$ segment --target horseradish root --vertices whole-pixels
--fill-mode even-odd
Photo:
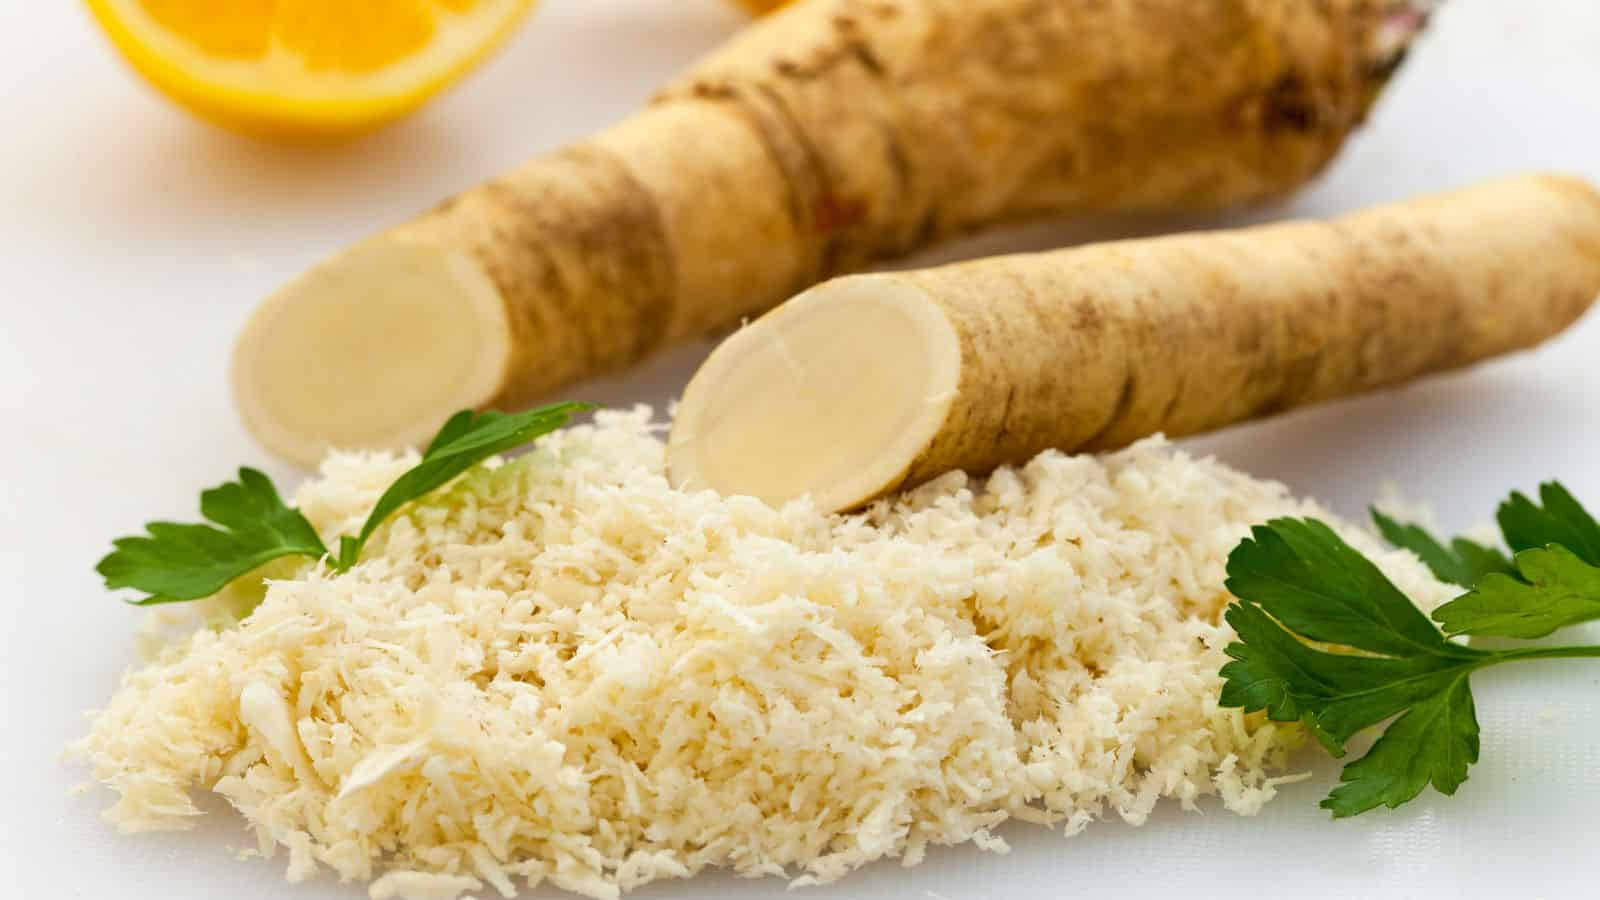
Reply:
[[[1112,0],[1093,4],[998,0],[809,0],[756,23],[665,90],[639,115],[582,143],[532,162],[331,258],[266,301],[243,330],[233,363],[237,401],[247,426],[271,451],[310,463],[331,447],[393,447],[417,443],[463,406],[520,407],[575,379],[618,369],[667,344],[724,329],[823,279],[990,224],[1039,216],[1225,207],[1285,194],[1319,172],[1362,118],[1423,21],[1416,0],[1216,0]]]
[[[1464,365],[1534,345],[1577,321],[1600,293],[1600,192],[1576,178],[1534,174],[1383,207],[1323,223],[1306,222],[1115,243],[985,260],[923,271],[844,277],[813,288],[734,335],[715,351],[688,386],[673,427],[668,460],[675,484],[780,502],[809,493],[823,510],[844,510],[951,470],[985,471],[1054,448],[1070,451],[1118,447],[1155,432],[1182,436]]]

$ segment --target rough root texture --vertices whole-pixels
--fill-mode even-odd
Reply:
[[[1532,173],[1368,209],[1325,222],[1308,221],[1109,243],[1036,254],[999,257],[889,276],[914,283],[945,311],[962,342],[963,375],[948,422],[905,478],[912,485],[955,468],[977,471],[1030,459],[1043,449],[1100,450],[1121,447],[1149,434],[1188,435],[1442,372],[1536,345],[1562,332],[1587,312],[1600,294],[1600,191],[1580,178]]]
[[[728,327],[823,279],[993,224],[1036,217],[1226,207],[1289,193],[1322,169],[1361,120],[1424,21],[1413,0],[1107,0],[1095,3],[1052,0],[809,0],[753,25],[662,91],[650,107],[613,129],[468,191],[388,236],[461,252],[481,264],[504,296],[518,349],[493,404],[513,406],[543,396],[566,382],[625,366],[664,344]]]
[[[991,829],[1011,816],[1075,831],[1109,813],[1137,825],[1164,796],[1190,808],[1209,794],[1237,813],[1254,813],[1272,796],[1299,730],[1219,707],[1225,556],[1251,524],[1283,514],[1327,514],[1283,489],[1149,441],[1107,458],[1049,453],[979,481],[955,473],[852,517],[670,489],[646,409],[552,436],[524,459],[476,472],[379,532],[367,560],[343,576],[307,569],[271,583],[255,612],[230,627],[199,627],[132,672],[77,748],[121,798],[108,815],[126,829],[182,827],[193,822],[192,788],[226,796],[256,830],[262,855],[286,848],[294,881],[327,866],[343,878],[371,880],[373,897],[444,897],[545,881],[597,898],[711,866],[823,882],[882,856],[919,861],[928,845],[968,842],[1003,851]],[[327,536],[351,529],[408,459],[383,456],[333,456],[297,499]],[[1427,607],[1448,595],[1415,560],[1346,527],[1346,535]],[[239,595],[198,610],[218,613]]]

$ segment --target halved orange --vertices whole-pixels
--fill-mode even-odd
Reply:
[[[367,131],[406,114],[484,60],[510,34],[534,0],[87,0],[90,10],[131,65],[164,94],[207,119],[236,131],[262,136],[310,139],[346,136]]]

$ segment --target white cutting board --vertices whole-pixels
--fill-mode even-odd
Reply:
[[[7,648],[0,660],[0,898],[361,898],[362,891],[327,880],[287,887],[280,862],[235,863],[226,849],[250,842],[224,807],[192,834],[118,837],[96,815],[109,795],[67,796],[86,773],[56,759],[133,659],[135,613],[103,592],[90,568],[111,539],[154,517],[192,517],[198,492],[248,462],[288,481],[296,476],[252,446],[233,415],[223,378],[229,342],[255,300],[323,253],[530,155],[573,139],[626,113],[676,68],[735,29],[741,18],[721,0],[548,0],[522,34],[486,69],[418,117],[364,142],[327,151],[258,146],[197,125],[147,93],[123,71],[76,3],[6,1],[0,15],[0,616]],[[808,897],[923,899],[1284,895],[1303,897],[1600,897],[1600,664],[1568,662],[1499,670],[1477,679],[1483,757],[1459,794],[1335,824],[1315,807],[1337,767],[1314,752],[1302,758],[1314,774],[1253,819],[1166,809],[1140,830],[1109,820],[1070,840],[1031,825],[1003,829],[1014,850],[1004,858],[967,847],[938,850],[917,870],[881,862]],[[1505,491],[1557,476],[1596,507],[1600,497],[1600,315],[1537,354],[1196,442],[1197,447],[1357,514],[1388,478],[1435,504],[1447,526],[1482,522]],[[1591,0],[1451,0],[1366,129],[1327,176],[1289,205],[1254,216],[1329,213],[1520,169],[1552,166],[1600,179],[1600,8]],[[602,402],[666,401],[705,350],[696,348],[581,393]],[[716,876],[646,889],[648,898],[785,897],[783,883]],[[1057,226],[986,238],[957,252],[1033,248],[1084,237]]]

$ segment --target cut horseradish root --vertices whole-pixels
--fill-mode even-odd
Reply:
[[[420,445],[455,411],[488,403],[503,381],[513,345],[504,301],[481,267],[465,255],[388,238],[376,238],[310,271],[269,298],[250,319],[235,348],[233,382],[237,405],[248,428],[271,452],[305,466],[314,466],[331,449],[398,449]]]
[[[808,494],[825,511],[846,510],[956,469],[982,473],[1053,448],[1071,452],[1116,448],[1153,434],[1188,435],[1440,372],[1538,344],[1579,319],[1600,292],[1600,191],[1577,178],[1530,174],[1375,208],[1327,222],[1303,222],[1103,244],[1046,253],[994,258],[928,270],[842,278],[810,290],[727,340],[693,378],[676,418],[669,449],[670,474],[678,486],[754,496],[775,504]]]
[[[1410,0],[1334,0],[1317,4],[1238,0],[1226,17],[1198,11],[1190,0],[1064,7],[1041,19],[1037,0],[974,0],[934,3],[815,0],[755,23],[661,90],[646,108],[612,127],[504,173],[382,233],[382,242],[347,251],[274,299],[247,336],[239,366],[249,428],[270,448],[306,462],[328,446],[391,447],[429,433],[451,404],[516,409],[548,402],[574,382],[624,370],[653,352],[734,326],[814,284],[984,228],[1026,219],[1216,210],[1283,197],[1320,173],[1362,121],[1426,18]],[[372,257],[399,253],[400,271],[385,274]],[[452,302],[471,312],[467,323],[442,322]],[[427,274],[412,285],[400,274],[413,264]],[[324,334],[299,334],[295,322],[327,327]],[[499,316],[509,323],[511,350],[505,354]],[[422,340],[437,327],[439,348]]]

